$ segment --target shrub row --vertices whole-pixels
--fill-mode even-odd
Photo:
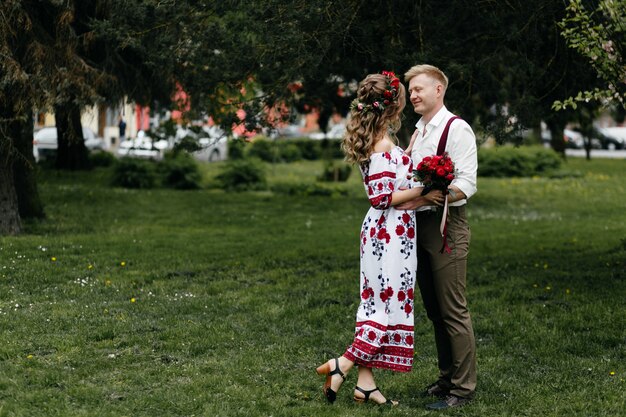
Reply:
[[[504,146],[485,149],[481,148],[478,152],[478,175],[485,177],[526,177],[550,174],[557,170],[561,167],[562,159],[556,152],[550,149],[539,147],[521,147]]]
[[[229,159],[240,159],[246,157],[255,157],[267,162],[292,162],[300,160],[336,159],[343,158],[343,153],[340,148],[341,140],[333,139],[313,140],[309,138],[281,139],[274,140],[262,137],[256,139],[251,142],[246,142],[239,140],[234,140],[229,142]]]
[[[195,189],[200,188],[202,178],[197,164],[189,154],[185,152],[171,152],[165,154],[164,160],[158,162],[132,158],[122,158],[116,161],[114,165],[112,181],[112,185],[128,188],[152,188],[156,186],[179,189]]]

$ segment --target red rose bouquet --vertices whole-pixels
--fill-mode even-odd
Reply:
[[[439,155],[427,156],[421,161],[413,171],[414,180],[420,181],[424,185],[424,189],[421,195],[425,195],[432,190],[435,189],[441,190],[445,194],[447,194],[448,187],[455,177],[454,172],[454,164],[446,151],[443,155]]]
[[[455,177],[454,172],[454,164],[446,151],[441,155],[436,155],[425,157],[417,166],[413,171],[414,180],[419,181],[425,186],[421,194],[425,195],[434,189],[441,190],[444,195],[448,194],[448,187]],[[446,197],[443,209],[441,212],[441,218],[440,231],[442,238],[442,247],[440,252],[450,253],[451,251],[447,243],[447,221],[448,201]]]

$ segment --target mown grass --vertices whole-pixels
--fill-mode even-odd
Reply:
[[[108,187],[109,171],[99,170],[89,173],[43,172],[40,185],[48,216],[45,220],[26,224],[24,235],[0,239],[0,416],[379,416],[427,416],[423,406],[430,401],[417,395],[436,375],[434,345],[430,325],[419,307],[416,311],[416,361],[411,374],[378,373],[378,381],[387,396],[402,401],[393,411],[352,404],[351,395],[356,376],[351,373],[334,406],[326,405],[321,396],[321,380],[313,370],[318,364],[341,353],[351,339],[358,298],[358,232],[367,203],[355,172],[350,180],[348,197],[295,197],[265,192],[230,194],[219,191],[126,190]],[[625,161],[569,160],[567,168],[582,175],[563,179],[479,179],[479,192],[468,206],[472,229],[468,293],[478,346],[479,384],[476,400],[471,405],[444,414],[467,416],[621,416],[626,408],[626,307],[626,204],[623,179]],[[268,166],[269,182],[310,182],[321,170],[321,162]],[[217,172],[218,164],[203,167],[208,182]]]

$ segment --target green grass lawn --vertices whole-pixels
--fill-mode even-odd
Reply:
[[[315,366],[342,352],[351,340],[359,297],[358,278],[359,227],[368,205],[356,171],[348,182],[348,197],[297,197],[264,192],[229,194],[219,191],[128,190],[108,187],[109,171],[99,170],[89,173],[43,172],[39,188],[48,211],[46,220],[28,223],[22,236],[0,238],[0,416],[423,416],[434,414],[423,409],[428,401],[417,394],[437,376],[432,329],[421,308],[416,309],[415,365],[411,374],[377,373],[378,382],[386,395],[402,403],[392,411],[351,402],[356,372],[350,373],[335,405],[327,405],[321,395],[322,378],[315,375]],[[626,207],[623,160],[570,160],[566,168],[582,175],[563,179],[479,179],[479,191],[469,204],[472,239],[468,280],[468,294],[478,346],[479,383],[476,400],[471,405],[444,414],[460,416],[621,416],[626,411]],[[268,166],[269,182],[312,182],[321,169],[321,162]],[[202,167],[207,181],[218,172],[219,163]]]

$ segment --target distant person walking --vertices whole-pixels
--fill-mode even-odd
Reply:
[[[397,209],[416,209],[417,231],[417,256],[418,264],[417,279],[428,318],[433,322],[438,357],[439,379],[425,389],[424,395],[440,397],[441,401],[427,405],[428,409],[442,409],[464,405],[473,398],[476,385],[476,352],[474,334],[466,297],[466,278],[470,233],[466,212],[467,199],[476,192],[477,152],[474,133],[468,124],[448,111],[444,105],[444,98],[449,78],[439,69],[429,65],[416,65],[406,72],[405,79],[409,84],[410,101],[416,113],[421,115],[407,152],[417,165],[425,158],[446,150],[455,166],[455,176],[448,189],[449,217],[443,239],[440,229],[441,219],[435,206],[419,206],[419,200],[400,205]]]
[[[126,123],[122,117],[120,115],[118,124],[119,132],[119,137],[120,143],[126,140]]]
[[[369,74],[359,85],[356,98],[351,107],[351,116],[342,145],[347,161],[359,165],[366,192],[372,206],[366,214],[360,233],[360,302],[356,315],[356,328],[353,341],[341,356],[330,360],[317,368],[318,374],[326,375],[323,392],[329,402],[334,402],[339,388],[352,367],[358,365],[358,378],[353,398],[358,402],[395,405],[395,401],[388,400],[377,387],[372,369],[377,368],[406,372],[411,371],[413,360],[414,327],[413,305],[417,263],[415,240],[415,212],[395,209],[398,204],[411,200],[423,205],[443,202],[442,191],[434,191],[421,197],[422,188],[412,188],[410,177],[412,166],[411,158],[396,145],[395,134],[400,127],[400,117],[406,103],[405,89],[393,72],[384,72],[380,74]]]

